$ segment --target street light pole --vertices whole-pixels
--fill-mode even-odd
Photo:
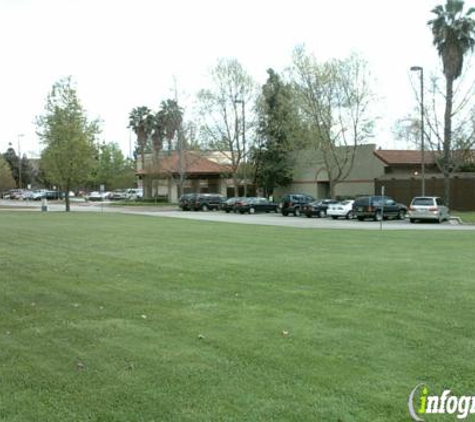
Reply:
[[[244,99],[238,100],[236,98],[235,103],[237,104],[241,103],[242,109],[242,161],[244,165],[243,169],[244,187],[244,195],[246,198],[247,194],[247,188],[246,167],[246,143],[245,132],[246,128],[245,123],[245,103]]]
[[[18,156],[19,160],[18,167],[18,173],[19,177],[18,186],[19,189],[22,189],[22,162],[21,155],[20,142],[20,138],[24,136],[24,134],[19,134],[17,135],[18,149]]]
[[[420,66],[412,66],[409,70],[419,72],[420,80],[420,98],[421,120],[421,166],[422,188],[422,196],[425,196],[425,144],[424,140],[425,136],[424,131],[424,85],[423,68]]]

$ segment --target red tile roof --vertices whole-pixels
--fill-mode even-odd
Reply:
[[[189,174],[197,175],[204,174],[218,174],[229,173],[231,170],[230,166],[219,164],[206,158],[200,156],[198,152],[183,152],[180,161],[180,155],[174,150],[171,155],[161,156],[159,162],[158,174],[175,174],[183,172]],[[148,172],[141,169],[136,174],[147,174]]]
[[[388,165],[417,165],[422,163],[422,152],[418,150],[375,150],[374,155]],[[426,164],[435,164],[435,160],[436,154],[432,151],[425,151],[424,160]]]

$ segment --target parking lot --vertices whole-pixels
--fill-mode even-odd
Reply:
[[[293,216],[284,217],[280,214],[271,213],[267,214],[244,215],[232,213],[228,214],[221,212],[194,212],[172,211],[163,211],[150,214],[163,217],[192,219],[206,221],[211,221],[241,224],[250,224],[267,225],[302,228],[342,229],[365,230],[381,230],[381,223],[369,220],[361,222],[355,219],[351,220],[324,218],[293,217]],[[455,222],[445,222],[441,224],[431,223],[424,223],[410,224],[407,218],[404,220],[384,220],[382,227],[383,230],[471,230],[475,231],[475,225],[461,225]]]
[[[291,216],[285,217],[278,213],[260,214],[249,215],[245,214],[226,213],[219,211],[200,212],[188,211],[182,211],[174,207],[129,207],[111,206],[106,203],[71,203],[72,212],[88,212],[119,213],[143,215],[166,218],[176,218],[242,224],[269,225],[286,227],[305,228],[369,230],[381,230],[381,223],[369,220],[361,222],[356,220],[346,220],[342,219],[334,220],[330,218],[319,218],[295,217]],[[423,223],[411,224],[406,220],[385,220],[382,224],[382,230],[467,230],[475,231],[475,225],[459,224],[455,221],[445,222],[441,224],[431,223]],[[36,202],[0,200],[0,206],[4,209],[30,210],[41,211],[41,205]],[[48,205],[48,211],[64,211],[64,204],[50,201]]]

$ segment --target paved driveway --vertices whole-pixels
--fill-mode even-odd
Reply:
[[[318,218],[296,217],[289,216],[285,217],[279,214],[260,214],[254,215],[228,214],[221,212],[193,212],[171,211],[161,211],[150,215],[157,215],[164,217],[223,222],[245,224],[251,224],[281,226],[289,227],[306,228],[345,229],[362,230],[381,230],[381,224],[378,222],[371,221],[345,220],[334,220],[330,218]],[[462,225],[443,222],[442,224],[426,223],[412,224],[407,220],[385,220],[382,225],[383,230],[470,230],[475,231],[475,225]]]
[[[303,228],[345,229],[362,230],[381,230],[380,222],[368,221],[361,222],[356,220],[334,220],[330,218],[313,218],[288,216],[284,217],[280,214],[271,213],[265,214],[245,215],[215,211],[205,212],[184,212],[173,207],[121,207],[98,203],[78,203],[72,202],[71,207],[72,211],[89,212],[119,213],[151,216],[165,218],[174,218],[244,224],[266,225]],[[441,224],[429,223],[410,224],[407,220],[395,220],[383,221],[382,230],[450,230],[475,231],[475,225],[461,225],[454,222],[445,222]],[[41,210],[41,203],[36,202],[0,201],[0,208],[9,209]],[[64,211],[64,203],[57,203],[49,202],[48,207],[49,211]]]

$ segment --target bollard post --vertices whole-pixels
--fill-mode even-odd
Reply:
[[[42,203],[41,208],[42,212],[44,212],[48,211],[48,205],[47,198],[45,197],[42,198]]]

